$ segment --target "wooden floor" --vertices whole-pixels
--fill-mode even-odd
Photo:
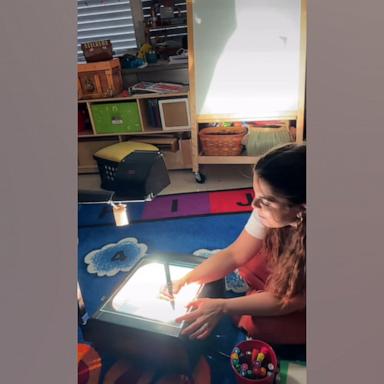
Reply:
[[[172,183],[162,191],[159,195],[215,190],[222,190],[249,187],[252,187],[252,167],[249,165],[241,165],[227,164],[225,165],[204,165],[200,167],[200,172],[206,176],[206,181],[202,184],[197,183],[191,170],[179,170],[169,171],[169,175]],[[97,174],[82,174],[78,176],[78,188],[88,190],[100,190],[100,176]]]

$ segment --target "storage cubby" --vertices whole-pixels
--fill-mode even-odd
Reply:
[[[86,139],[83,138],[78,140],[78,169],[79,173],[88,173],[97,172],[97,164],[94,158],[93,159],[93,154],[100,149],[110,145],[115,144],[119,142],[118,138],[110,137],[112,138],[105,138],[95,137],[91,139],[88,138]]]
[[[122,141],[140,136],[149,138],[153,135],[162,134],[180,135],[191,130],[190,122],[188,96],[188,87],[182,92],[169,94],[149,93],[129,96],[87,100],[79,100],[78,107],[84,113],[88,112],[89,119],[87,129],[79,130],[78,135],[79,140],[78,153],[79,173],[92,172],[97,172],[97,165],[93,158],[93,153],[106,146]],[[172,154],[169,163],[173,169],[177,169],[178,165],[182,168],[190,168],[190,161],[184,161],[185,153],[189,153],[186,146],[190,144],[190,140],[183,143],[183,154],[179,151],[177,156]],[[140,140],[145,142],[145,138]]]
[[[93,134],[92,126],[87,105],[84,103],[79,103],[78,106],[78,135],[80,136],[89,135]]]
[[[187,98],[174,98],[170,99],[162,99],[158,101],[161,122],[163,130],[184,129],[190,126],[190,116],[188,100]]]
[[[180,138],[178,141],[178,149],[175,151],[165,151],[163,152],[165,164],[169,170],[176,169],[188,169],[192,168],[192,160],[191,143],[191,139],[184,139]]]
[[[140,112],[142,120],[142,130],[146,132],[156,131],[157,132],[162,130],[160,115],[158,103],[158,99],[154,98],[145,98],[147,99],[142,99],[137,102],[139,102]]]

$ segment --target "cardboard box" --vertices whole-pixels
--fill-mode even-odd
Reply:
[[[168,170],[183,169],[192,169],[192,156],[191,143],[191,139],[179,139],[179,150],[175,152],[167,151],[162,151],[164,156],[164,160]]]

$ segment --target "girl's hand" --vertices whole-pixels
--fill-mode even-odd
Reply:
[[[183,279],[178,279],[180,280],[172,281],[173,295],[175,295],[180,291],[182,287],[186,285],[185,280]],[[161,286],[160,295],[161,297],[167,299],[167,300],[171,300],[172,298],[170,294],[169,293],[167,285],[166,285],[162,287]]]
[[[193,301],[187,305],[187,308],[195,308],[190,312],[177,318],[176,322],[186,321],[190,323],[186,328],[182,330],[181,334],[188,335],[192,339],[205,339],[209,335],[220,319],[223,314],[224,299],[218,299],[202,298]]]

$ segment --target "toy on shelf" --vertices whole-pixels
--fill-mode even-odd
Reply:
[[[112,45],[110,40],[97,40],[99,41],[94,41],[83,43],[81,44],[81,48],[83,52],[86,62],[89,63],[112,60],[113,56]]]

